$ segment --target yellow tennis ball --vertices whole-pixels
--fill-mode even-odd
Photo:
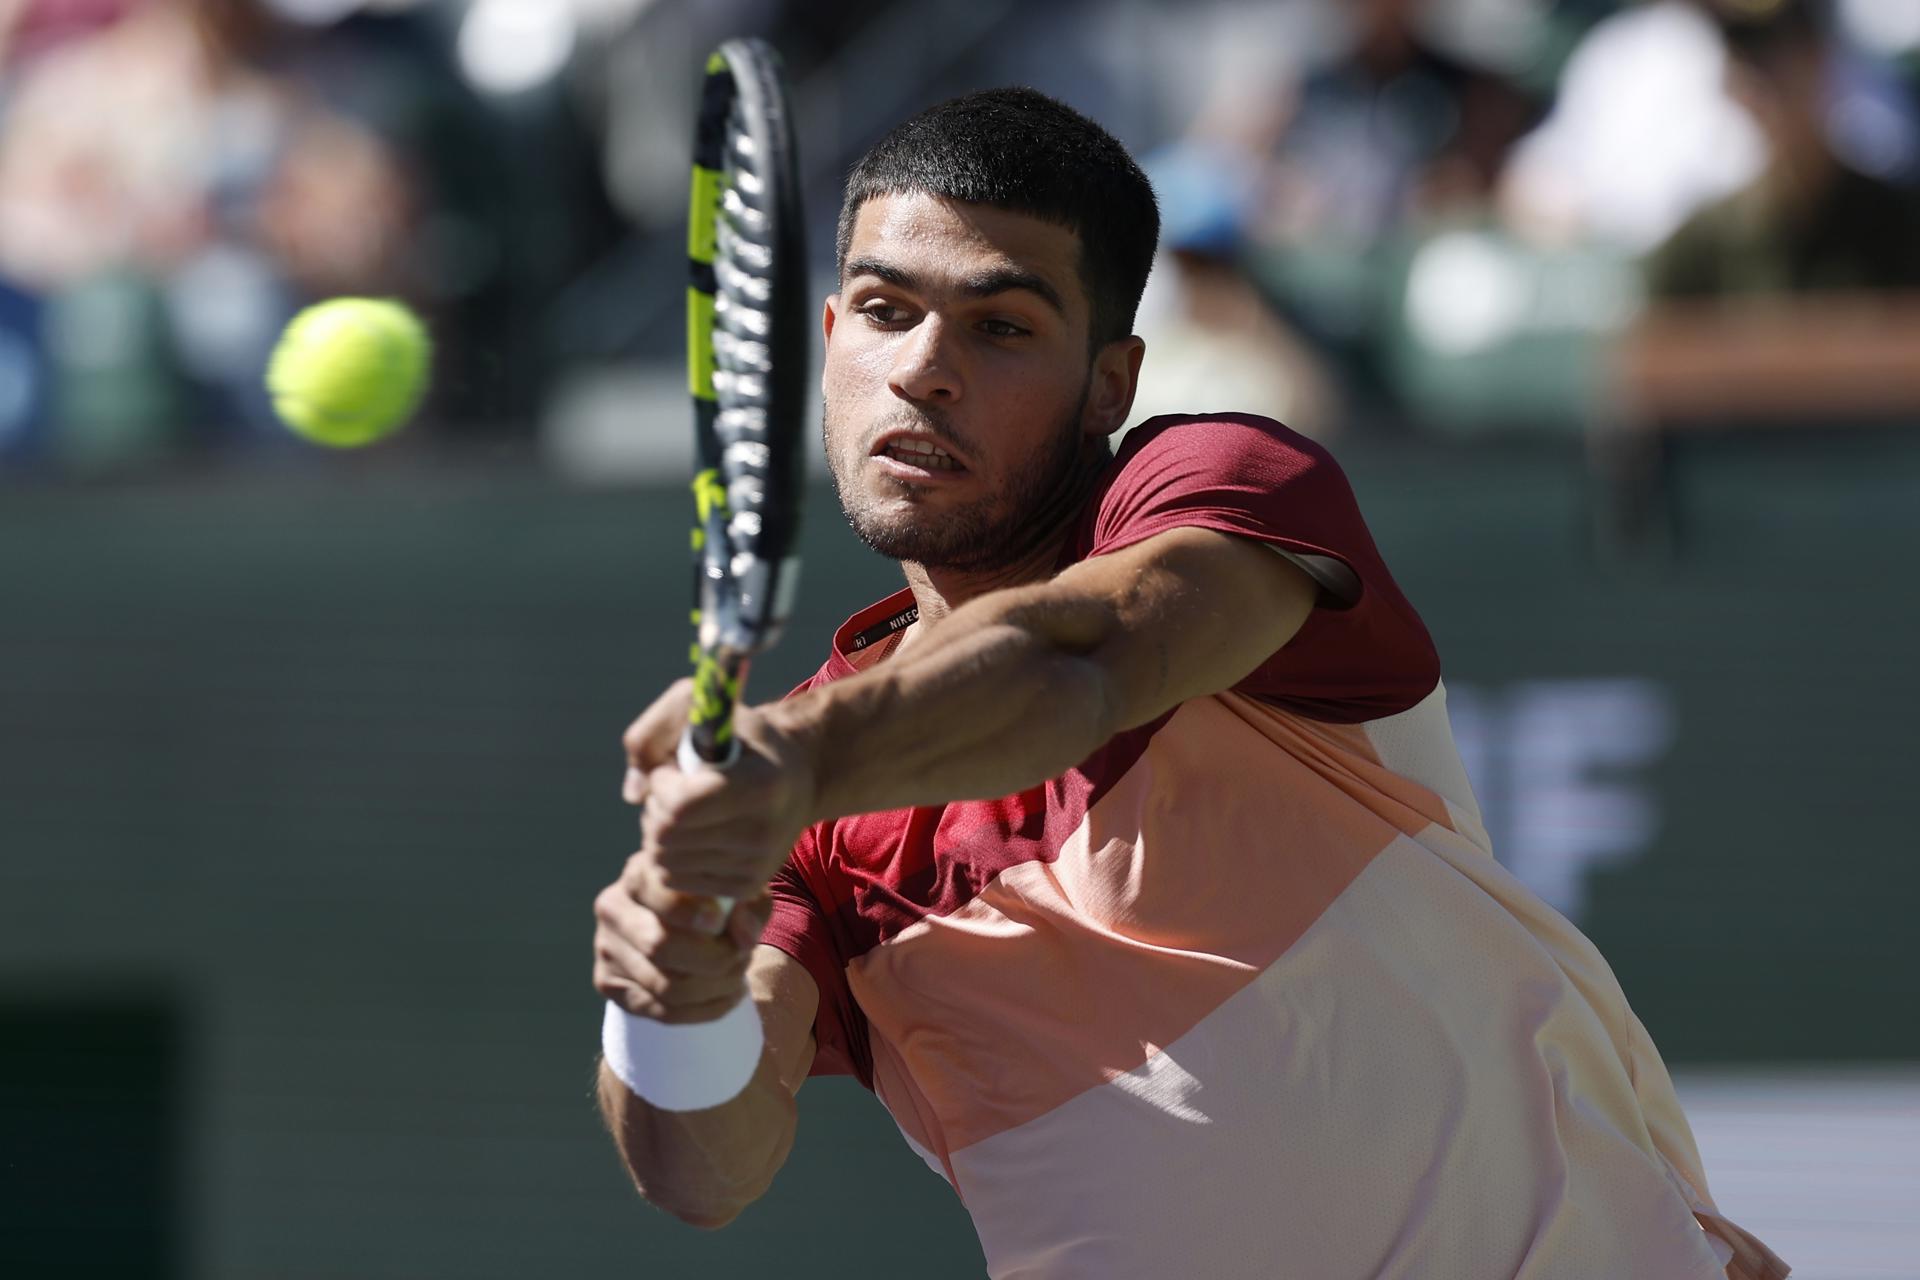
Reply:
[[[416,408],[426,387],[432,345],[423,324],[405,305],[389,299],[337,298],[306,308],[290,322],[273,351],[266,372],[266,384],[276,412],[291,430],[313,442],[337,448],[369,444],[400,428]]]

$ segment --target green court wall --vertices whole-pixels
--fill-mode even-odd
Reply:
[[[846,1080],[807,1086],[797,1152],[767,1199],[718,1235],[679,1226],[635,1199],[599,1129],[589,1094],[599,1006],[588,982],[591,899],[635,842],[633,818],[617,801],[620,727],[686,658],[686,504],[677,488],[584,492],[526,473],[404,470],[0,492],[0,1116],[6,1184],[60,1199],[78,1157],[118,1169],[89,1212],[122,1231],[74,1234],[72,1219],[9,1196],[0,1272],[20,1276],[342,1277],[709,1276],[980,1275],[979,1251],[949,1190],[904,1149],[877,1103]],[[1656,746],[1625,762],[1601,758],[1577,781],[1626,802],[1646,833],[1629,855],[1578,868],[1579,914],[1672,1062],[1722,1064],[1920,1059],[1920,871],[1909,817],[1920,605],[1920,446],[1889,430],[1700,442],[1676,455],[1674,549],[1630,556],[1593,550],[1594,493],[1569,446],[1377,444],[1345,455],[1381,547],[1441,645],[1450,684],[1483,715],[1504,777],[1532,776],[1534,739],[1513,726],[1541,689],[1651,689],[1663,724]],[[789,638],[752,676],[755,693],[771,697],[811,671],[835,622],[898,580],[851,539],[822,490],[808,521],[802,598]]]

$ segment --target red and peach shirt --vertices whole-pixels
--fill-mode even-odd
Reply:
[[[1437,656],[1424,627],[1382,563],[1345,478],[1325,450],[1266,418],[1222,415],[1157,419],[1130,434],[1077,528],[1068,561],[1111,552],[1176,526],[1209,528],[1271,544],[1322,583],[1323,600],[1298,635],[1232,690],[1191,701],[1106,743],[1073,770],[1013,797],[840,818],[806,831],[778,879],[766,941],[804,963],[820,989],[815,1073],[853,1073],[882,1099],[908,1141],[964,1198],[995,1280],[1413,1277],[1773,1280],[1787,1270],[1763,1245],[1717,1213],[1663,1063],[1593,945],[1496,863],[1450,733]],[[813,686],[883,661],[914,617],[905,591],[846,622]]]

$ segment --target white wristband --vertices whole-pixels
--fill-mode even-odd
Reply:
[[[630,1014],[609,1000],[603,1022],[603,1051],[608,1067],[634,1094],[660,1110],[693,1111],[717,1106],[739,1095],[757,1070],[764,1042],[762,1022],[753,1000],[744,998],[719,1019],[704,1023],[671,1025]]]

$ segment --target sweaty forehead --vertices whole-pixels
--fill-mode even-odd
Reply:
[[[848,263],[867,258],[887,263],[920,278],[957,282],[986,270],[1007,268],[1032,273],[1047,281],[1072,313],[1085,318],[1087,305],[1079,273],[1080,237],[1070,229],[1029,215],[986,205],[955,201],[922,192],[871,197],[859,207],[847,252]]]

